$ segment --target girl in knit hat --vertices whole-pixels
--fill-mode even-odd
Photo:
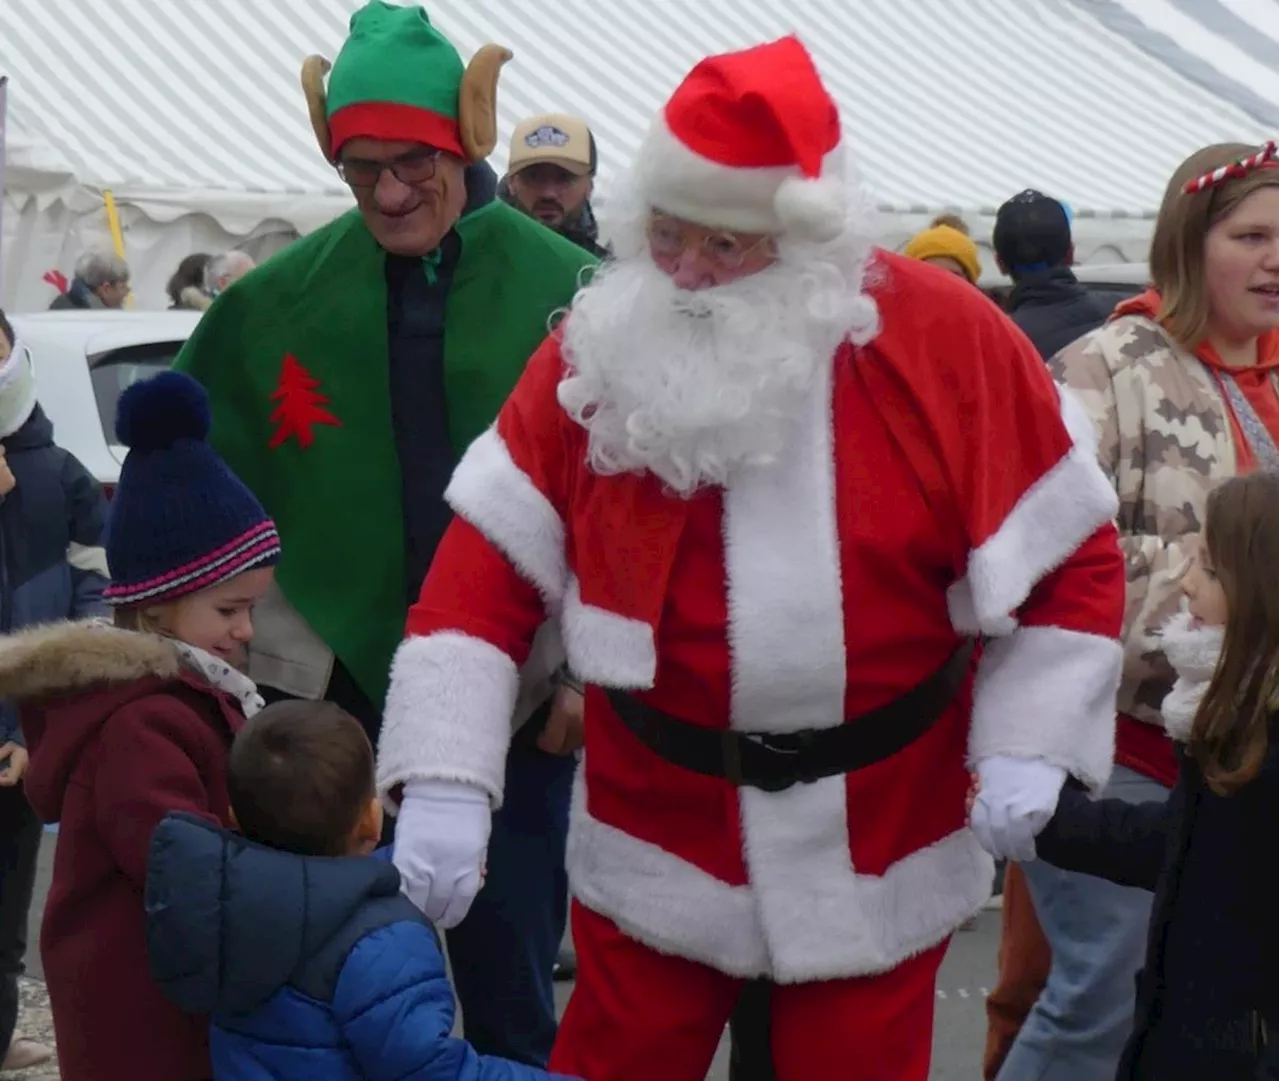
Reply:
[[[237,669],[252,633],[251,610],[268,588],[280,550],[277,531],[259,503],[208,446],[209,404],[201,387],[187,376],[168,371],[126,390],[119,403],[116,435],[129,449],[107,525],[105,550],[113,581],[104,595],[115,608],[114,623],[62,623],[0,639],[0,697],[17,703],[30,754],[26,793],[40,818],[61,828],[40,942],[63,1081],[203,1081],[210,1077],[206,1019],[184,1014],[165,999],[147,974],[144,887],[151,832],[164,816],[177,810],[230,827],[225,763],[234,732],[263,705],[252,682]]]
[[[908,241],[902,251],[906,257],[933,264],[976,285],[981,274],[981,269],[977,244],[970,238],[967,224],[958,215],[946,213],[934,218],[929,228],[918,233]]]

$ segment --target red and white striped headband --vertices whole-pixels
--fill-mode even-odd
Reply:
[[[1277,142],[1272,140],[1265,143],[1262,148],[1253,154],[1218,168],[1186,183],[1183,189],[1184,193],[1193,194],[1218,185],[1229,179],[1238,178],[1257,168],[1277,166]]]

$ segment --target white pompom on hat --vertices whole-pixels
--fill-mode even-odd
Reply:
[[[636,166],[639,194],[653,209],[709,227],[816,241],[833,240],[844,228],[848,208],[838,108],[824,87],[810,54],[795,35],[774,42],[701,61],[680,85],[650,129],[641,148]]]

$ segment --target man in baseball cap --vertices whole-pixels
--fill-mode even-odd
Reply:
[[[597,243],[598,228],[589,202],[598,162],[595,140],[585,120],[564,114],[546,114],[526,119],[515,128],[511,140],[504,196],[510,203],[598,257],[604,257],[608,252]]]
[[[1013,320],[1026,333],[1046,361],[1071,342],[1101,324],[1107,313],[1078,281],[1070,268],[1074,258],[1070,213],[1062,202],[1029,188],[1006,201],[998,211],[993,233],[993,245],[999,268],[1015,282],[1005,309]]]

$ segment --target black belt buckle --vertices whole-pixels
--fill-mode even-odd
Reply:
[[[783,792],[797,783],[810,783],[820,776],[813,771],[810,753],[816,733],[811,730],[788,733],[745,733],[728,730],[722,736],[725,776],[733,785],[754,787],[769,793]]]

